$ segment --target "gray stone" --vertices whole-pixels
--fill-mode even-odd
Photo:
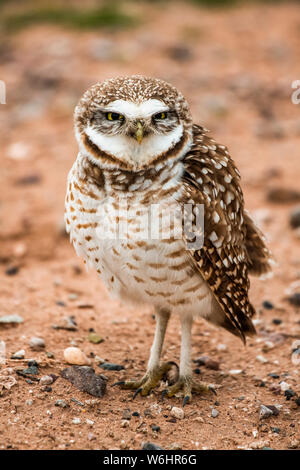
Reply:
[[[294,229],[300,227],[300,205],[292,210],[290,214],[290,218],[289,223],[290,221],[290,226]]]
[[[30,340],[29,345],[32,350],[37,351],[41,350],[45,348],[45,342],[43,338],[37,337],[32,337]]]
[[[24,321],[22,317],[16,314],[10,314],[12,315],[7,315],[0,317],[0,324],[16,324],[23,323],[23,321]]]
[[[103,396],[106,390],[106,382],[103,378],[96,374],[93,368],[86,366],[73,366],[64,369],[61,373],[61,376],[73,384],[76,388],[93,396],[99,397]]]

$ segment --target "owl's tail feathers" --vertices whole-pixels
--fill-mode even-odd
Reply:
[[[273,266],[276,264],[269,249],[266,246],[264,237],[260,229],[256,226],[254,222],[246,211],[244,215],[245,220],[246,230],[246,237],[245,241],[248,258],[248,263],[249,273],[258,276],[260,276],[268,274],[267,278],[272,275],[271,271]]]

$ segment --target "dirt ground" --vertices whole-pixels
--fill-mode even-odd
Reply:
[[[299,78],[300,48],[300,13],[297,4],[257,5],[225,9],[203,9],[189,3],[136,7],[144,22],[132,29],[109,32],[79,32],[46,25],[28,28],[13,36],[3,36],[0,43],[1,78],[7,85],[7,105],[0,105],[1,167],[0,178],[0,316],[18,313],[25,321],[17,325],[0,326],[0,339],[6,343],[6,362],[0,368],[23,369],[32,358],[40,364],[38,377],[51,373],[58,375],[66,365],[62,354],[66,347],[76,344],[90,357],[94,355],[126,367],[120,372],[103,371],[91,357],[93,368],[109,377],[105,397],[96,399],[80,391],[60,376],[47,392],[37,381],[29,385],[23,377],[13,374],[18,382],[9,390],[3,389],[0,398],[0,449],[140,449],[143,442],[150,441],[166,449],[277,449],[300,448],[300,408],[295,401],[300,394],[299,367],[292,359],[292,351],[300,337],[300,311],[286,300],[290,292],[300,291],[300,236],[289,224],[289,214],[298,202],[272,202],[266,197],[271,188],[299,189],[300,107],[291,102],[292,82]],[[86,272],[64,233],[63,216],[66,178],[77,152],[72,125],[73,109],[82,92],[93,83],[112,76],[141,73],[166,79],[179,87],[189,100],[195,121],[210,128],[217,141],[227,145],[242,174],[242,183],[247,207],[256,218],[266,235],[277,262],[272,279],[251,281],[251,298],[257,310],[256,323],[258,334],[244,347],[240,340],[200,320],[194,323],[192,359],[206,355],[219,362],[219,371],[200,366],[203,380],[219,385],[217,396],[194,396],[192,403],[184,408],[185,418],[176,420],[171,417],[171,406],[182,407],[181,397],[161,401],[159,389],[148,397],[132,399],[132,393],[111,386],[116,380],[141,376],[146,368],[155,323],[150,309],[134,309],[111,299],[94,272]],[[178,318],[171,318],[162,356],[166,360],[180,361],[180,334]],[[51,327],[72,314],[76,319],[77,331],[58,330]],[[261,405],[278,405],[279,414],[260,421],[259,410]],[[32,336],[44,338],[46,349],[40,352],[30,349],[29,342]],[[105,340],[99,344],[91,344],[87,338],[91,327]],[[10,355],[21,349],[25,349],[25,359],[13,360]],[[288,388],[296,394],[288,401],[283,388]],[[69,407],[63,408],[54,405],[57,400],[65,400]],[[139,414],[128,419],[128,409]],[[271,302],[270,310],[262,305],[265,301]],[[218,416],[212,418],[212,409],[218,410]],[[151,425],[159,425],[160,431],[153,431]]]

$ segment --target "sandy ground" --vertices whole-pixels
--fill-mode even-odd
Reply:
[[[40,364],[40,376],[52,373],[58,375],[65,366],[62,350],[75,343],[88,355],[97,355],[106,360],[126,367],[120,372],[104,371],[91,359],[96,371],[109,377],[105,397],[95,399],[59,377],[48,392],[37,382],[30,384],[14,373],[17,383],[9,390],[3,390],[0,397],[0,449],[140,449],[143,442],[149,441],[168,449],[218,449],[261,448],[283,449],[300,447],[300,408],[295,401],[300,393],[299,366],[292,361],[292,350],[300,336],[300,312],[286,300],[288,289],[300,290],[300,241],[296,231],[289,227],[289,214],[296,203],[273,203],[267,200],[268,189],[277,187],[299,190],[300,107],[291,103],[291,82],[299,77],[300,14],[297,5],[257,6],[225,10],[205,10],[186,4],[167,6],[143,7],[144,23],[132,30],[111,33],[66,31],[50,26],[38,26],[23,31],[12,37],[3,37],[1,45],[1,79],[7,83],[7,105],[0,105],[1,167],[0,176],[0,315],[19,314],[25,321],[18,325],[0,326],[0,340],[6,341],[6,365],[0,366],[0,375],[3,368],[23,369],[31,358]],[[265,281],[252,279],[251,298],[257,310],[256,323],[258,336],[249,340],[246,347],[236,338],[199,320],[194,323],[192,357],[207,356],[219,362],[219,371],[200,366],[203,380],[220,385],[217,396],[194,396],[191,404],[184,409],[185,419],[172,419],[171,406],[182,407],[181,397],[162,401],[158,389],[146,398],[138,397],[132,402],[132,393],[110,387],[117,380],[141,376],[145,370],[154,330],[154,320],[150,309],[137,309],[112,301],[94,272],[86,273],[82,261],[78,259],[63,230],[63,215],[66,175],[76,155],[76,147],[72,126],[72,114],[75,103],[88,86],[107,77],[133,73],[142,73],[160,77],[172,82],[184,92],[190,102],[195,121],[211,129],[217,140],[228,146],[241,171],[246,204],[264,231],[278,263],[273,278]],[[179,320],[172,317],[167,334],[163,354],[163,359],[179,361],[180,350]],[[76,319],[78,331],[55,330],[51,327],[72,314]],[[259,407],[263,405],[278,405],[279,414],[259,421]],[[42,337],[47,345],[44,352],[30,350],[29,342],[32,336]],[[86,337],[91,327],[105,340],[99,344],[91,344]],[[25,348],[25,360],[11,360],[11,354]],[[282,381],[296,394],[288,401],[284,395]],[[62,409],[54,404],[60,398],[70,406]],[[127,409],[140,414],[124,421]],[[262,308],[265,300],[272,302],[273,309]],[[212,409],[218,410],[218,417],[212,418]],[[153,431],[151,425],[159,425],[160,431]]]

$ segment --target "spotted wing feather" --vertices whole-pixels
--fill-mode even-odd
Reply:
[[[226,148],[217,144],[214,140],[206,135],[206,130],[198,126],[194,126],[194,143],[190,151],[184,158],[185,171],[183,179],[186,186],[187,202],[204,205],[204,240],[202,248],[188,250],[194,263],[210,287],[216,299],[224,313],[224,321],[222,326],[239,336],[245,341],[245,336],[256,332],[251,320],[255,310],[248,298],[249,282],[248,273],[253,262],[250,257],[256,248],[251,251],[253,237],[258,233],[250,223],[250,217],[245,214],[243,196],[239,182],[240,176]],[[254,230],[248,233],[249,225]],[[258,246],[255,241],[253,246]]]

